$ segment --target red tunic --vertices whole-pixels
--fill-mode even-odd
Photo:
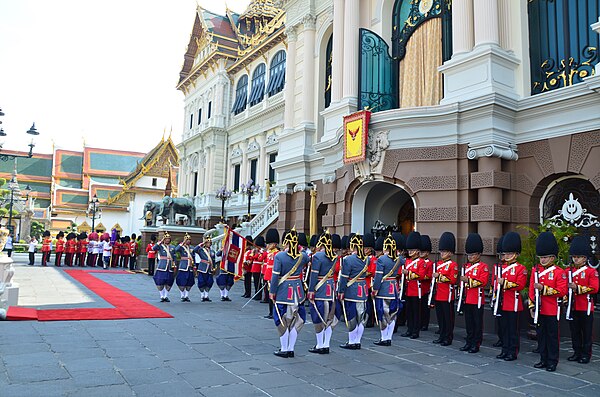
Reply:
[[[280,252],[277,248],[267,253],[266,267],[264,275],[264,279],[268,281],[270,281],[272,277],[273,268],[274,260],[275,256]]]
[[[451,260],[445,262],[441,261],[438,261],[436,271],[439,275],[436,281],[435,301],[450,302],[455,298],[454,286],[456,285],[458,277],[458,264]]]
[[[258,250],[256,250],[252,255],[252,261],[251,272],[254,273],[260,273],[262,268],[263,262],[262,258],[263,258],[262,252]]]
[[[77,242],[75,239],[71,239],[66,242],[66,253],[71,254],[75,253],[77,250]]]
[[[343,256],[338,256],[340,257],[335,257],[337,258],[334,265],[335,266],[333,274],[333,277],[335,285],[337,285],[339,275],[342,261],[343,261]]]
[[[502,311],[508,311],[519,312],[523,310],[523,304],[520,292],[526,286],[527,280],[527,269],[522,264],[514,263],[510,265],[506,264],[502,265],[502,277],[504,280],[502,287]]]
[[[374,276],[376,270],[377,258],[376,256],[369,256],[369,263],[367,268],[367,272],[366,281],[367,289],[370,289],[372,284],[372,280]]]
[[[153,250],[153,244],[149,243],[146,248],[147,256],[149,258],[156,258],[156,251]]]
[[[59,238],[56,242],[56,253],[61,253],[64,251],[65,245],[65,241],[63,238]]]
[[[78,242],[78,252],[81,253],[87,253],[88,240],[86,239],[85,239]]]
[[[130,249],[130,255],[132,256],[136,256],[137,254],[137,249],[138,245],[137,241],[132,241],[129,243]]]
[[[122,255],[122,243],[116,242],[115,242],[113,247],[113,251],[114,255]]]
[[[579,268],[573,267],[566,269],[572,271],[572,282],[577,285],[577,290],[573,291],[574,299],[572,307],[572,310],[579,311],[588,311],[592,314],[594,305],[592,296],[598,293],[599,287],[599,276],[597,270],[586,265]]]
[[[131,248],[129,244],[130,243],[123,243],[122,246],[122,254],[126,256],[130,256],[131,254]]]
[[[427,265],[424,260],[418,259],[407,259],[406,262],[405,267],[409,272],[405,279],[407,280],[406,291],[406,297],[418,297],[422,298],[425,294],[422,288],[421,282],[425,279],[427,270]]]
[[[45,237],[42,242],[42,252],[47,252],[51,251],[52,240],[51,237]]]
[[[428,259],[420,259],[425,262],[426,268],[425,272],[425,276],[422,282],[421,283],[422,292],[424,295],[429,293],[431,285],[431,281],[433,273],[433,266],[434,262],[427,258]]]
[[[248,249],[244,254],[243,269],[245,272],[251,272],[252,260],[253,260],[252,255],[252,249]]]
[[[545,269],[542,265],[538,264],[532,271],[530,278],[529,294],[530,304],[530,308],[535,307],[535,290],[534,286],[537,269],[538,275],[538,283],[542,284],[544,288],[540,291],[541,304],[539,314],[549,316],[556,316],[558,312],[558,300],[567,294],[567,274],[563,269],[553,264]]]
[[[466,293],[465,303],[477,305],[478,307],[482,307],[485,303],[485,296],[484,289],[489,280],[489,270],[488,265],[482,262],[479,262],[475,264],[465,263],[465,275],[469,280],[465,283]]]

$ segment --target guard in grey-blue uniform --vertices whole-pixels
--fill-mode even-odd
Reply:
[[[182,302],[190,302],[189,296],[189,292],[195,283],[195,272],[194,259],[192,253],[192,247],[190,246],[191,240],[191,236],[187,233],[183,237],[183,242],[175,248],[174,252],[180,254],[180,259],[178,265],[178,269],[176,279],[176,283],[180,290]]]
[[[152,248],[158,254],[158,262],[156,265],[156,270],[153,278],[160,293],[161,302],[170,302],[168,294],[174,282],[174,267],[175,265],[174,260],[175,256],[174,249],[170,244],[171,238],[168,232],[165,232],[162,239]]]
[[[303,303],[305,299],[302,281],[302,270],[308,262],[308,256],[304,253],[298,251],[298,236],[296,230],[292,229],[284,235],[283,244],[288,250],[280,252],[275,256],[270,287],[270,297],[275,303],[273,317],[279,332],[281,348],[273,354],[285,358],[294,357],[294,348],[298,333],[305,321],[306,315]]]
[[[334,252],[334,245],[333,240],[336,236],[338,250],[341,244],[339,235],[331,236],[327,230],[318,239],[313,247],[318,251],[312,255],[312,261],[310,281],[308,289],[308,298],[311,303],[310,309],[312,321],[315,327],[317,344],[308,351],[312,353],[325,354],[329,354],[329,343],[332,332],[332,328],[339,322],[335,316],[335,297],[334,280],[335,264],[338,259]]]
[[[368,269],[368,263],[365,263],[365,257],[362,236],[358,234],[350,235],[349,243],[349,247],[351,254],[344,258],[338,286],[338,304],[339,308],[337,311],[338,318],[343,315],[349,331],[349,341],[339,346],[345,349],[357,350],[361,348],[361,340],[367,319],[366,305],[366,301],[368,297],[368,291],[366,283],[366,273]]]
[[[398,304],[398,294],[396,280],[401,261],[397,254],[397,243],[391,234],[389,234],[382,242],[378,240],[375,249],[384,252],[377,260],[376,269],[373,284],[373,295],[375,298],[375,309],[379,322],[381,337],[379,341],[373,343],[380,346],[390,346],[399,305]]]
[[[203,243],[195,247],[193,251],[198,273],[198,287],[201,294],[201,302],[210,302],[209,293],[214,281],[212,276],[219,270],[216,266],[215,251],[211,249],[212,241],[210,237],[206,236],[205,235]]]

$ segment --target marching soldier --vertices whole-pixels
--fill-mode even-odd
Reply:
[[[440,259],[436,265],[436,269],[432,276],[435,281],[435,308],[440,332],[438,338],[432,342],[443,346],[447,346],[451,345],[453,341],[454,319],[454,309],[455,293],[454,288],[458,278],[458,264],[452,258],[456,249],[456,240],[454,235],[450,232],[445,232],[440,236],[439,245]]]
[[[505,262],[504,261],[504,255],[502,245],[504,237],[505,236],[501,236],[498,241],[497,244],[496,252],[498,256],[498,262],[494,266],[494,271],[492,275],[492,281],[491,285],[492,291],[491,295],[492,297],[492,305],[496,299],[500,299],[496,296],[497,286],[497,280]],[[498,341],[491,346],[495,347],[502,347],[503,331],[502,327],[503,323],[501,320],[501,314],[495,316],[496,327],[498,339]]]
[[[420,260],[425,263],[425,274],[423,279],[421,282],[422,293],[421,306],[421,314],[420,331],[427,331],[430,320],[430,309],[427,298],[429,294],[431,286],[431,282],[433,271],[433,262],[429,258],[432,249],[431,238],[427,235],[421,235],[420,244]]]
[[[529,295],[531,314],[538,326],[538,342],[541,360],[533,366],[537,368],[544,368],[550,372],[555,371],[559,360],[559,318],[560,314],[559,299],[567,293],[567,276],[563,269],[555,264],[559,249],[556,239],[551,232],[541,232],[536,241],[536,252],[540,262],[533,270],[530,278]]]
[[[397,254],[397,242],[390,233],[382,242],[379,237],[375,244],[375,250],[380,251],[383,253],[377,260],[372,294],[375,299],[375,308],[379,322],[381,338],[373,344],[381,346],[390,346],[393,334],[396,316],[399,308],[398,296],[396,286],[396,277],[401,261]]]
[[[521,264],[516,261],[521,251],[521,239],[519,234],[515,232],[509,232],[504,236],[502,244],[502,251],[504,254],[504,264],[497,280],[499,291],[496,304],[501,305],[501,316],[499,319],[502,326],[503,333],[502,338],[502,352],[495,357],[509,361],[517,360],[520,345],[519,336],[519,316],[523,309],[523,304],[520,292],[526,286],[527,280],[527,269]]]
[[[308,262],[308,256],[304,253],[298,251],[298,235],[293,228],[284,235],[283,241],[286,251],[280,252],[275,256],[270,287],[270,297],[274,302],[274,320],[279,332],[281,348],[273,353],[277,356],[286,358],[294,357],[294,349],[298,333],[305,321],[306,313],[303,304],[305,298],[302,283],[302,270]]]
[[[174,282],[174,256],[175,258],[174,248],[170,245],[171,239],[169,232],[164,232],[163,238],[153,247],[153,251],[157,252],[158,258],[158,262],[156,267],[156,271],[153,277],[158,290],[160,291],[161,302],[170,302],[168,294]]]
[[[405,290],[407,313],[406,312],[407,331],[400,336],[404,337],[409,337],[413,339],[419,338],[419,334],[421,327],[421,317],[423,293],[422,281],[426,278],[427,264],[420,258],[421,236],[419,232],[413,231],[408,236],[406,243],[409,259],[406,260],[404,268],[402,272],[406,281],[404,286]]]
[[[43,266],[47,266],[47,264],[50,260],[50,256],[52,248],[52,240],[49,230],[48,232],[47,230],[43,232],[42,237],[42,258],[41,265]]]
[[[201,294],[201,302],[212,302],[209,296],[209,292],[214,282],[213,275],[215,271],[215,251],[211,249],[212,241],[210,237],[205,236],[202,244],[200,244],[193,249],[193,253],[195,254],[197,270],[198,270],[198,287]]]
[[[468,263],[464,265],[464,274],[460,278],[462,286],[466,289],[465,305],[463,305],[464,311],[467,336],[466,344],[459,350],[466,351],[470,353],[477,353],[481,344],[483,336],[483,319],[485,300],[485,296],[484,289],[488,282],[489,276],[489,270],[488,265],[480,261],[481,255],[483,251],[483,242],[479,234],[475,233],[470,233],[467,238],[465,247]]]
[[[339,346],[342,348],[353,350],[361,349],[361,340],[367,320],[366,301],[368,298],[368,291],[365,280],[368,267],[368,263],[365,263],[365,259],[362,236],[358,234],[352,234],[349,239],[349,250],[352,253],[344,258],[340,275],[338,289],[338,303],[341,308],[341,313],[338,310],[338,318],[340,314],[345,318],[349,333],[349,341]]]
[[[308,289],[308,298],[311,303],[311,315],[312,321],[315,327],[317,344],[308,351],[312,353],[325,354],[329,354],[329,340],[332,333],[332,329],[337,323],[337,319],[335,316],[335,294],[333,276],[335,269],[335,263],[337,258],[333,250],[333,242],[332,237],[327,231],[321,235],[313,248],[319,251],[312,254],[312,262],[310,279],[310,283]],[[329,338],[326,337],[328,333]]]
[[[178,269],[176,278],[176,282],[181,294],[181,302],[190,302],[189,293],[195,282],[195,276],[194,259],[192,254],[192,250],[190,246],[191,241],[191,237],[187,232],[184,236],[183,241],[174,249],[174,253],[180,252],[180,260],[178,264]]]
[[[569,274],[569,286],[571,298],[570,307],[570,313],[567,313],[571,332],[572,344],[574,354],[567,359],[570,361],[576,361],[585,365],[590,362],[592,350],[592,335],[594,306],[593,295],[598,293],[599,287],[599,278],[597,270],[589,266],[587,262],[591,256],[589,240],[583,236],[576,236],[571,243],[570,254],[572,258],[573,264],[568,270]]]
[[[148,273],[149,277],[154,275],[156,260],[156,252],[153,248],[155,244],[157,236],[153,234],[154,235],[151,235],[150,243],[147,245],[146,249],[148,264]],[[109,242],[107,240],[105,244],[106,244],[110,246]],[[106,252],[106,247],[105,250]]]
[[[265,263],[263,274],[263,279],[266,284],[267,282],[265,289],[270,290],[270,284],[272,276],[275,257],[279,251],[278,246],[280,239],[277,229],[268,229],[265,240],[266,244],[267,251],[267,257]],[[269,319],[273,319],[274,304],[273,300],[269,296],[269,313],[264,317]]]
[[[60,267],[61,265],[61,261],[62,257],[65,247],[64,233],[61,230],[57,235],[56,245],[55,262],[55,266]]]

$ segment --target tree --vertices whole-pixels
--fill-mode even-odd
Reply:
[[[31,231],[30,233],[31,237],[34,237],[39,240],[45,230],[45,226],[41,223],[37,221],[33,220],[31,224]]]

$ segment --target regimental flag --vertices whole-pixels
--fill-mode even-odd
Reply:
[[[367,110],[363,110],[344,117],[344,163],[347,164],[364,161],[366,158],[366,152],[368,137],[368,131],[371,112]]]
[[[223,254],[220,268],[228,273],[233,274],[236,281],[242,277],[242,268],[247,241],[244,237],[227,227],[225,230],[225,234],[223,244]]]

